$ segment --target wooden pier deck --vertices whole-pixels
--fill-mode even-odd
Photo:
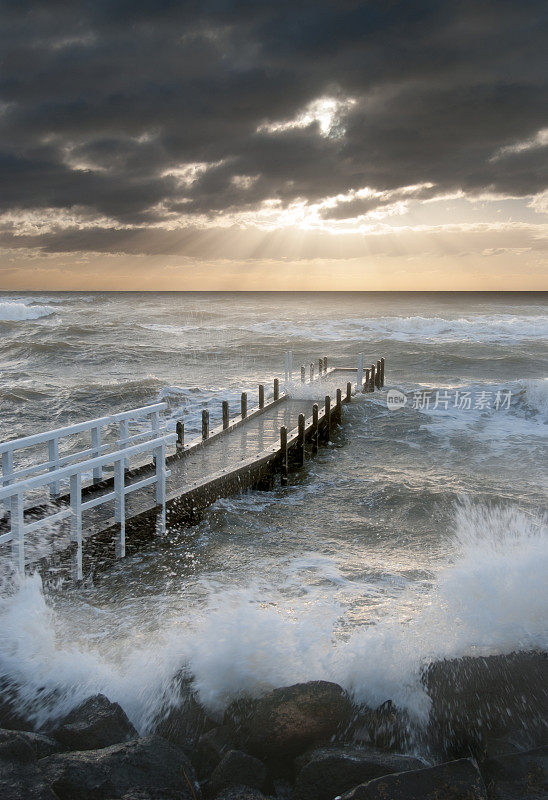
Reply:
[[[342,405],[358,392],[370,392],[381,388],[384,382],[384,359],[364,371],[361,360],[358,369],[320,366],[319,374],[288,384],[288,392],[280,392],[276,380],[272,399],[265,400],[264,388],[260,388],[259,407],[247,410],[247,396],[242,394],[241,414],[230,419],[225,411],[223,423],[210,431],[208,412],[204,412],[201,437],[184,444],[184,430],[179,426],[175,453],[166,456],[165,443],[172,443],[174,436],[154,440],[148,452],[136,453],[137,464],[123,458],[130,450],[122,450],[101,458],[114,464],[114,477],[81,481],[86,463],[88,475],[98,459],[73,466],[70,476],[70,494],[62,494],[47,504],[22,506],[22,493],[16,494],[17,483],[11,483],[11,510],[0,529],[0,550],[10,542],[20,569],[31,569],[41,564],[41,571],[49,577],[58,573],[66,574],[69,561],[72,577],[77,580],[138,549],[142,542],[164,532],[166,524],[190,524],[200,519],[205,509],[217,499],[254,487],[272,489],[277,476],[286,484],[290,470],[301,467],[329,437],[333,426],[342,422]],[[50,485],[56,476],[66,479],[70,466],[54,473],[42,476],[42,485]],[[18,501],[19,528],[13,525],[18,516],[14,510],[15,497]],[[27,482],[30,489],[41,481],[38,477]]]

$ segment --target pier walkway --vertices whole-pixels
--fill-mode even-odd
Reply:
[[[177,422],[175,433],[168,428],[174,423],[163,418],[166,404],[162,403],[0,444],[3,486],[0,490],[0,503],[4,503],[4,517],[0,522],[0,553],[21,572],[40,565],[51,573],[52,565],[58,564],[62,573],[69,558],[71,578],[78,581],[95,570],[98,561],[103,564],[133,552],[140,540],[165,533],[166,522],[188,524],[199,520],[205,509],[220,497],[229,496],[250,487],[271,488],[278,474],[282,483],[287,483],[289,471],[301,467],[330,436],[333,425],[341,423],[342,407],[357,392],[371,392],[384,386],[384,358],[364,370],[361,353],[356,368],[344,367],[327,368],[327,357],[302,369],[294,382],[292,372],[292,353],[286,352],[284,392],[275,378],[270,398],[266,399],[264,386],[259,386],[259,406],[248,410],[246,393],[242,393],[240,413],[231,419],[227,403],[223,403],[223,423],[210,431],[208,410],[202,412],[202,434],[186,444],[183,421]],[[27,453],[21,467],[16,465],[17,454]],[[37,455],[40,448],[47,448],[46,462]]]

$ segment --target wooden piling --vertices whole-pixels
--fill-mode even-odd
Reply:
[[[222,402],[222,418],[223,422],[222,423],[225,430],[229,427],[229,404],[226,400]]]
[[[276,402],[279,398],[279,379],[275,377],[273,387],[273,398]]]
[[[304,414],[299,414],[298,421],[298,440],[297,457],[298,465],[302,467],[305,462],[305,418]]]
[[[207,440],[209,437],[209,411],[205,409],[202,412],[202,440]]]
[[[324,356],[323,363],[324,369],[324,373],[328,372],[327,371],[327,357]]]
[[[331,399],[329,395],[325,395],[325,419],[327,435],[327,440],[330,441],[331,425]]]
[[[181,421],[177,421],[176,426],[177,439],[176,446],[177,451],[182,451],[184,448],[184,423]]]
[[[382,386],[381,381],[381,369],[382,369],[380,360],[377,361],[376,370],[376,388],[380,390]]]
[[[370,389],[370,370],[366,368],[365,373],[365,380],[362,388],[362,392],[368,392]]]
[[[381,386],[384,387],[385,383],[385,359],[381,357]]]
[[[301,382],[305,383],[305,367],[303,364],[301,367]]]
[[[313,404],[313,418],[312,441],[312,451],[315,455],[318,451],[319,443],[319,411],[318,404]]]
[[[319,376],[320,378],[323,374],[323,361],[320,357],[319,362]]]
[[[346,389],[346,402],[349,403],[351,402],[352,390],[352,386],[351,382],[347,382]]]
[[[247,416],[247,393],[243,392],[241,395],[241,416],[244,420]]]
[[[376,383],[376,368],[374,364],[372,364],[371,367],[371,375],[370,392],[374,392],[375,387]]]
[[[258,393],[259,404],[259,408],[262,409],[264,408],[264,385],[260,384],[258,388],[259,394]]]
[[[342,417],[342,392],[339,387],[336,392],[336,418],[338,423],[340,424]]]
[[[312,383],[314,379],[314,364],[312,361],[310,364],[310,382]]]
[[[280,438],[281,460],[281,485],[284,486],[288,484],[288,460],[287,437],[287,428],[283,425],[280,429]]]

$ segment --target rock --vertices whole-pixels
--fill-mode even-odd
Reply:
[[[212,773],[207,784],[207,794],[212,798],[225,789],[242,786],[262,791],[267,789],[267,770],[265,766],[259,759],[237,750],[229,750],[224,756]]]
[[[184,800],[185,796],[183,793],[177,790],[167,789],[133,789],[123,794],[121,800]],[[116,798],[109,798],[109,800],[119,800]]]
[[[177,790],[182,794],[183,800],[198,800],[199,791],[192,766],[182,751],[156,735],[92,751],[80,751],[53,755],[43,759],[39,762],[45,777],[60,800],[96,800],[106,798],[119,798],[131,791],[142,790]]]
[[[57,752],[61,749],[57,742],[43,735],[31,732],[7,730],[0,730],[0,760],[31,761],[51,755]]]
[[[30,763],[10,763],[0,762],[0,797],[4,800],[59,800],[45,780],[36,762]]]
[[[431,664],[423,675],[423,681],[432,703],[428,733],[429,743],[442,752],[457,754],[473,752],[480,753],[486,739],[490,737],[504,738],[511,732],[520,734],[524,744],[528,747],[537,746],[543,743],[548,724],[546,714],[548,699],[548,654],[539,652],[520,652],[507,655],[473,658],[469,657]]]
[[[379,748],[389,750],[405,750],[409,749],[417,733],[412,726],[409,716],[405,711],[398,708],[391,700],[387,700],[375,709],[371,709],[367,707],[360,707],[349,729],[347,739],[356,742],[367,743]]]
[[[341,800],[487,800],[486,790],[480,773],[474,761],[470,759],[461,759],[436,766],[410,772],[402,772],[383,776],[356,787],[342,796]]]
[[[189,754],[202,734],[216,727],[216,723],[210,719],[207,713],[201,704],[192,688],[191,680],[183,672],[175,677],[175,691],[178,696],[178,703],[167,705],[160,713],[153,728],[155,734],[163,737]]]
[[[199,738],[191,758],[199,776],[206,776],[210,774],[220,762],[226,752],[234,748],[234,742],[231,729],[227,726],[220,726],[211,730],[204,734]]]
[[[548,747],[542,747],[527,752],[502,754],[486,759],[480,766],[486,784],[493,795],[501,794],[502,796],[517,797],[518,793],[524,796],[537,795],[541,797],[548,797]]]
[[[34,726],[24,712],[18,708],[17,699],[17,694],[15,686],[8,682],[6,678],[0,679],[0,728],[4,729],[32,731]]]
[[[258,790],[245,786],[238,786],[240,787],[235,787],[225,790],[218,795],[214,800],[266,800],[265,796]]]
[[[257,700],[247,699],[236,701],[230,705],[225,714],[225,722],[234,730],[239,747],[245,751],[261,757],[284,757],[297,755],[313,745],[329,741],[332,736],[349,722],[352,711],[350,699],[341,687],[336,684],[322,681],[315,681],[277,689]]]
[[[106,747],[136,738],[138,734],[121,707],[116,703],[111,702],[101,693],[90,698],[75,708],[67,715],[50,729],[51,735],[61,743],[66,749],[79,751],[97,749]]]
[[[386,753],[374,748],[336,747],[320,748],[308,755],[307,761],[299,772],[295,783],[294,796],[295,800],[330,800],[357,785],[381,776],[391,773],[422,769],[426,766],[423,761],[413,757]],[[305,760],[304,755],[298,761]]]

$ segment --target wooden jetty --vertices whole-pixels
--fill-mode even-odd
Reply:
[[[220,497],[226,497],[250,488],[271,489],[278,477],[284,486],[291,471],[300,469],[330,437],[333,427],[342,421],[342,408],[356,393],[371,392],[384,386],[384,358],[364,369],[363,353],[359,355],[357,367],[328,367],[327,357],[300,368],[300,375],[293,381],[292,352],[285,355],[285,380],[281,391],[279,379],[274,379],[268,400],[263,385],[259,385],[258,406],[248,409],[247,394],[242,392],[239,413],[231,418],[228,402],[222,402],[222,423],[211,429],[208,409],[203,411],[201,436],[186,443],[183,421],[178,421],[173,433],[162,416],[167,406],[161,403],[0,444],[2,467],[0,501],[6,508],[0,526],[0,551],[20,573],[39,567],[50,575],[56,564],[64,575],[69,562],[71,579],[78,580],[137,549],[144,540],[165,533],[167,522],[189,524],[200,519],[205,509]],[[15,466],[18,453],[35,453],[37,447],[47,448],[47,460],[26,461],[23,467]],[[79,450],[83,437],[89,436],[90,444]],[[137,422],[140,430],[131,432]]]

